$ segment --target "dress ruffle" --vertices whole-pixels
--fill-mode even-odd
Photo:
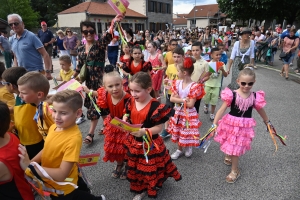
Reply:
[[[148,164],[144,156],[144,152],[142,142],[137,141],[132,135],[129,135],[124,145],[127,150],[126,158],[128,169],[127,178],[130,183],[130,190],[137,193],[142,193],[143,191],[147,191],[149,197],[155,198],[157,195],[157,188],[161,188],[163,183],[168,179],[166,178],[173,177],[177,181],[181,180],[181,176],[177,169],[175,165],[172,161],[163,141],[161,137],[157,136],[157,135],[153,137],[153,141],[159,146],[159,149],[155,148],[149,151],[148,158]]]
[[[169,118],[173,116],[175,112],[170,106],[164,104],[160,104],[158,108],[154,111],[151,117],[151,119],[156,125],[159,124],[165,123],[165,122],[169,120]]]
[[[217,134],[214,139],[215,141],[220,143],[220,149],[226,154],[235,156],[239,156],[243,155],[247,151],[251,149],[251,144],[253,137],[254,139],[255,133],[253,127],[256,126],[256,121],[252,118],[248,118],[236,117],[229,114],[226,114],[218,123]]]
[[[108,107],[107,101],[107,97],[106,93],[107,93],[104,87],[100,87],[97,91],[98,94],[97,103],[98,106],[103,109],[107,109]]]
[[[116,128],[109,123],[112,119],[110,115],[108,115],[105,119],[103,124],[104,124],[105,129],[104,127],[103,133],[105,136],[104,143],[104,147],[105,155],[103,159],[104,162],[111,161],[109,162],[119,161],[123,161],[126,153],[126,149],[124,147],[124,143],[127,137],[128,137],[128,133],[120,130],[121,129]]]
[[[203,98],[205,94],[204,85],[202,84],[197,83],[193,83],[190,89],[190,91],[187,97],[190,99],[196,99],[198,100]]]
[[[260,90],[256,92],[256,95],[254,107],[256,110],[260,110],[262,108],[266,105],[265,96],[265,92]]]
[[[231,103],[233,99],[233,93],[227,86],[223,91],[222,89],[221,96],[222,101],[226,102],[228,107],[230,107]]]

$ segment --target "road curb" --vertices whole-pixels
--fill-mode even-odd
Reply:
[[[260,67],[266,69],[275,71],[280,72],[281,72],[281,70],[270,67],[265,66],[261,65],[257,65],[255,66]],[[300,76],[296,74],[292,73],[289,72],[289,76],[292,76],[296,78],[300,78]]]

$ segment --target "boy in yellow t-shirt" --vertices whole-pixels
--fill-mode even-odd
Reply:
[[[70,90],[66,90],[59,92],[52,97],[53,107],[53,116],[55,123],[50,127],[47,138],[45,140],[45,144],[43,150],[35,157],[31,160],[34,162],[40,163],[45,172],[40,171],[37,166],[28,159],[25,149],[20,144],[19,148],[21,155],[20,154],[21,162],[20,160],[21,167],[28,172],[27,166],[33,174],[36,173],[43,179],[46,187],[49,180],[44,176],[48,174],[53,180],[50,185],[57,191],[63,192],[63,194],[59,195],[53,191],[51,193],[51,199],[76,199],[83,199],[87,200],[92,199],[106,199],[103,195],[96,197],[86,191],[75,189],[74,184],[78,185],[78,176],[79,174],[77,164],[79,161],[80,152],[82,145],[82,135],[79,128],[76,124],[76,119],[82,114],[82,105],[83,101],[81,96],[78,92]],[[65,182],[66,184],[59,185],[58,182]]]
[[[3,83],[6,87],[9,92],[17,94],[16,99],[16,103],[14,107],[14,124],[18,134],[21,144],[25,145],[27,151],[30,158],[32,158],[39,153],[42,149],[44,145],[44,141],[42,135],[39,133],[37,125],[33,118],[36,112],[36,106],[32,104],[26,103],[19,97],[20,93],[18,89],[17,83],[18,79],[27,73],[26,69],[22,67],[13,67],[4,71],[2,75]]]
[[[74,73],[74,72],[71,68],[71,60],[70,56],[66,55],[64,55],[59,57],[59,61],[61,68],[59,75],[56,79],[59,81],[70,81]]]
[[[37,124],[38,128],[38,130],[43,137],[45,139],[48,133],[48,130],[50,126],[54,124],[52,117],[51,111],[47,102],[42,102],[46,100],[50,86],[49,82],[45,76],[38,72],[28,72],[18,80],[17,85],[18,83],[18,88],[20,93],[19,95],[22,100],[27,103],[34,104],[36,107],[36,112],[34,118],[34,119]]]
[[[173,55],[173,51],[178,45],[178,43],[176,39],[171,39],[169,43],[168,50],[170,50],[166,53],[165,58],[165,62],[167,66],[173,64],[174,64]]]
[[[13,109],[15,104],[15,98],[13,94],[9,92],[5,86],[5,84],[2,84],[2,75],[5,70],[5,66],[3,62],[0,62],[0,101],[1,101],[8,105],[9,109],[11,114],[10,115],[11,121],[14,121]]]

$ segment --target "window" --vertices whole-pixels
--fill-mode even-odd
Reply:
[[[156,12],[158,13],[162,13],[162,3],[161,2],[157,2],[157,8]]]
[[[148,12],[156,12],[156,6],[157,8],[156,3],[155,1],[148,1]]]
[[[97,22],[99,23],[97,23],[98,34],[101,33],[102,35],[102,23]]]
[[[155,23],[151,22],[150,25],[150,31],[152,31],[156,32],[156,30]]]
[[[166,4],[166,13],[169,14],[171,13],[171,8],[170,4]]]

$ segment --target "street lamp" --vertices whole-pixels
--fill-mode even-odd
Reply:
[[[194,25],[196,28],[196,19],[195,15],[196,11],[199,11],[197,10],[196,9],[196,0],[195,1],[194,14]]]

